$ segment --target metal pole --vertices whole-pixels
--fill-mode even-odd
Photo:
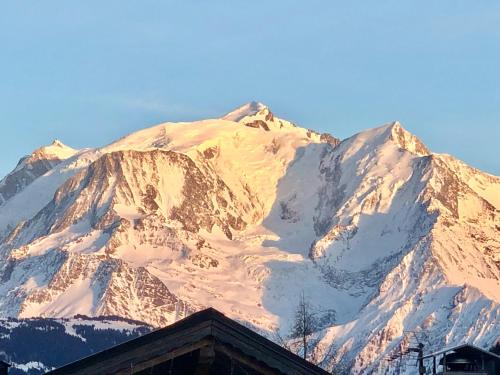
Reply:
[[[423,351],[424,345],[421,343],[419,343],[418,346],[418,356],[419,370],[418,368],[419,374],[425,374],[426,370],[424,366],[423,355]]]

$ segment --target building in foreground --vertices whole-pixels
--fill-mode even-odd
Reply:
[[[6,362],[0,360],[0,375],[6,375],[8,374],[8,370],[11,365]]]
[[[122,374],[155,375],[161,374],[180,375],[200,375],[225,374],[238,375],[248,374],[287,375],[326,375],[327,372],[223,315],[215,309],[209,308],[190,316],[171,325],[57,369],[48,373],[52,375]]]
[[[423,358],[432,361],[432,374],[465,375],[500,375],[500,356],[496,354],[470,344],[463,344],[458,346],[441,350],[437,352],[424,356]]]

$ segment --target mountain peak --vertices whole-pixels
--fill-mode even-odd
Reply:
[[[419,156],[425,156],[431,153],[429,149],[414,135],[408,131],[403,127],[399,121],[395,121],[389,126],[390,132],[390,138],[399,145],[399,147]]]
[[[64,147],[68,147],[62,143],[59,139],[54,139],[52,143],[51,142],[51,146]]]
[[[58,163],[75,155],[79,151],[65,145],[60,141],[56,139],[49,145],[40,147],[30,154],[25,156],[20,159],[15,169],[2,179],[0,181],[0,206],[9,199],[23,190],[36,179],[55,167]]]
[[[431,154],[430,150],[415,136],[404,128],[398,120],[378,127],[365,130],[349,138],[347,144],[352,145],[352,144],[365,145],[371,149],[383,147],[387,146],[392,147],[396,146],[398,148],[406,151],[417,156],[427,156]]]
[[[74,149],[68,146],[63,143],[58,139],[54,139],[51,145],[43,146],[34,151],[32,155],[35,159],[58,159],[63,160],[68,158],[72,156],[78,152]]]
[[[248,116],[252,116],[262,111],[267,109],[269,112],[269,108],[261,102],[252,101],[243,105],[228,113],[221,118],[224,120],[233,121],[237,122],[244,118]]]

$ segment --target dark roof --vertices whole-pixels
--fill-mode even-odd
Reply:
[[[3,369],[8,368],[12,366],[8,363],[1,360],[0,361],[0,368],[5,368]]]
[[[125,366],[130,366],[131,358],[145,357],[152,358],[193,344],[207,338],[212,338],[219,342],[234,348],[251,358],[285,374],[310,375],[327,375],[327,372],[267,339],[246,327],[227,317],[213,308],[208,309],[195,313],[169,326],[155,331],[67,365],[48,373],[54,375],[63,374],[108,373]]]
[[[464,343],[466,344],[461,344],[456,346],[447,348],[424,356],[426,358],[434,357],[441,354],[455,352],[455,353],[478,352],[488,355],[497,360],[500,360],[500,356],[494,353],[484,349],[468,343]]]

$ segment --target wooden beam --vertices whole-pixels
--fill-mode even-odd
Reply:
[[[194,372],[194,375],[210,375],[211,368],[215,360],[215,356],[216,356],[214,348],[214,342],[213,340],[211,346],[206,346],[200,349],[200,353],[198,363]]]

